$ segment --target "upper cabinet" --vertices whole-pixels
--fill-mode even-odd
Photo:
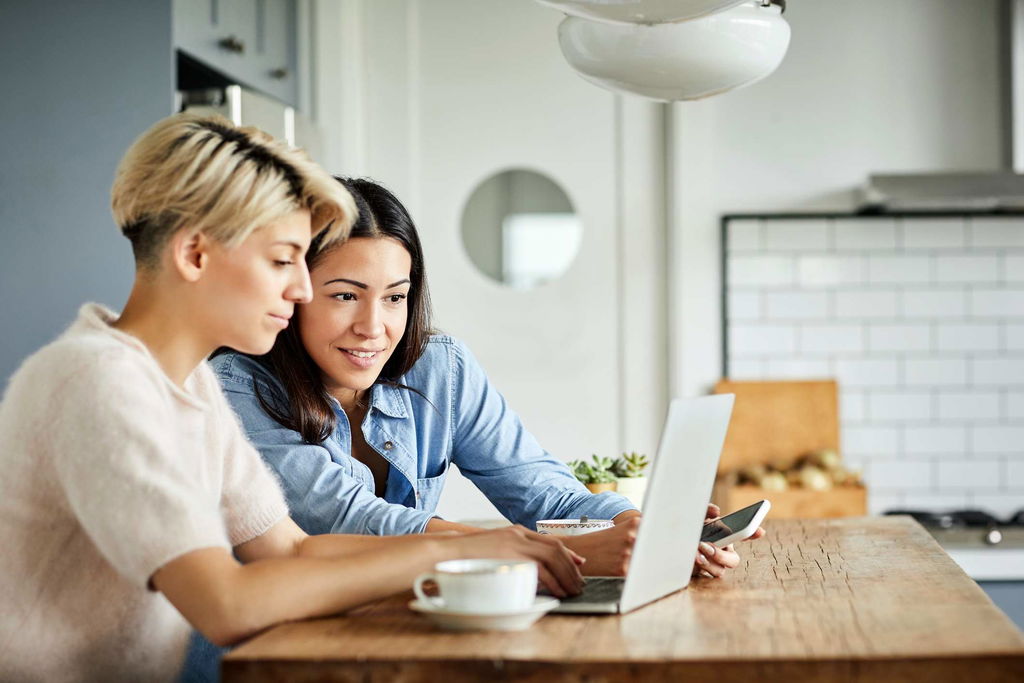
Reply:
[[[177,49],[236,82],[274,97],[296,107],[299,99],[297,71],[297,0],[173,0],[174,43]]]

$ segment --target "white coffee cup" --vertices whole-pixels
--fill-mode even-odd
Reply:
[[[485,614],[522,611],[532,606],[536,595],[538,572],[536,562],[498,559],[469,559],[447,561],[436,564],[433,572],[422,574],[416,578],[413,588],[418,599],[436,608],[454,612]],[[428,596],[423,590],[423,584],[431,580],[437,584],[441,596]]]
[[[538,533],[565,536],[576,536],[614,527],[614,522],[610,520],[583,518],[585,519],[563,519],[541,520],[536,523]]]

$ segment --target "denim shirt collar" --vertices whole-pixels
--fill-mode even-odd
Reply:
[[[394,418],[405,418],[408,416],[405,405],[401,395],[401,389],[392,385],[384,384],[376,384],[371,387],[371,400],[370,407],[388,416]]]

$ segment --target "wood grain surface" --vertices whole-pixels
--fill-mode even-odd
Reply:
[[[560,681],[697,680],[720,682],[757,680],[818,681],[1024,681],[1024,636],[915,521],[905,517],[768,521],[768,538],[742,545],[743,564],[723,580],[697,580],[684,590],[623,616],[547,616],[528,631],[516,633],[444,633],[406,607],[411,595],[403,595],[355,610],[346,616],[281,625],[240,646],[223,660],[224,681],[443,681],[447,683],[486,680]]]

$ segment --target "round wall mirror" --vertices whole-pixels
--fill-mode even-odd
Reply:
[[[558,278],[570,267],[582,242],[582,224],[564,190],[550,178],[531,170],[514,169],[500,172],[487,178],[474,189],[464,209],[461,221],[462,240],[468,255],[480,272],[494,280],[514,288],[529,289]]]

